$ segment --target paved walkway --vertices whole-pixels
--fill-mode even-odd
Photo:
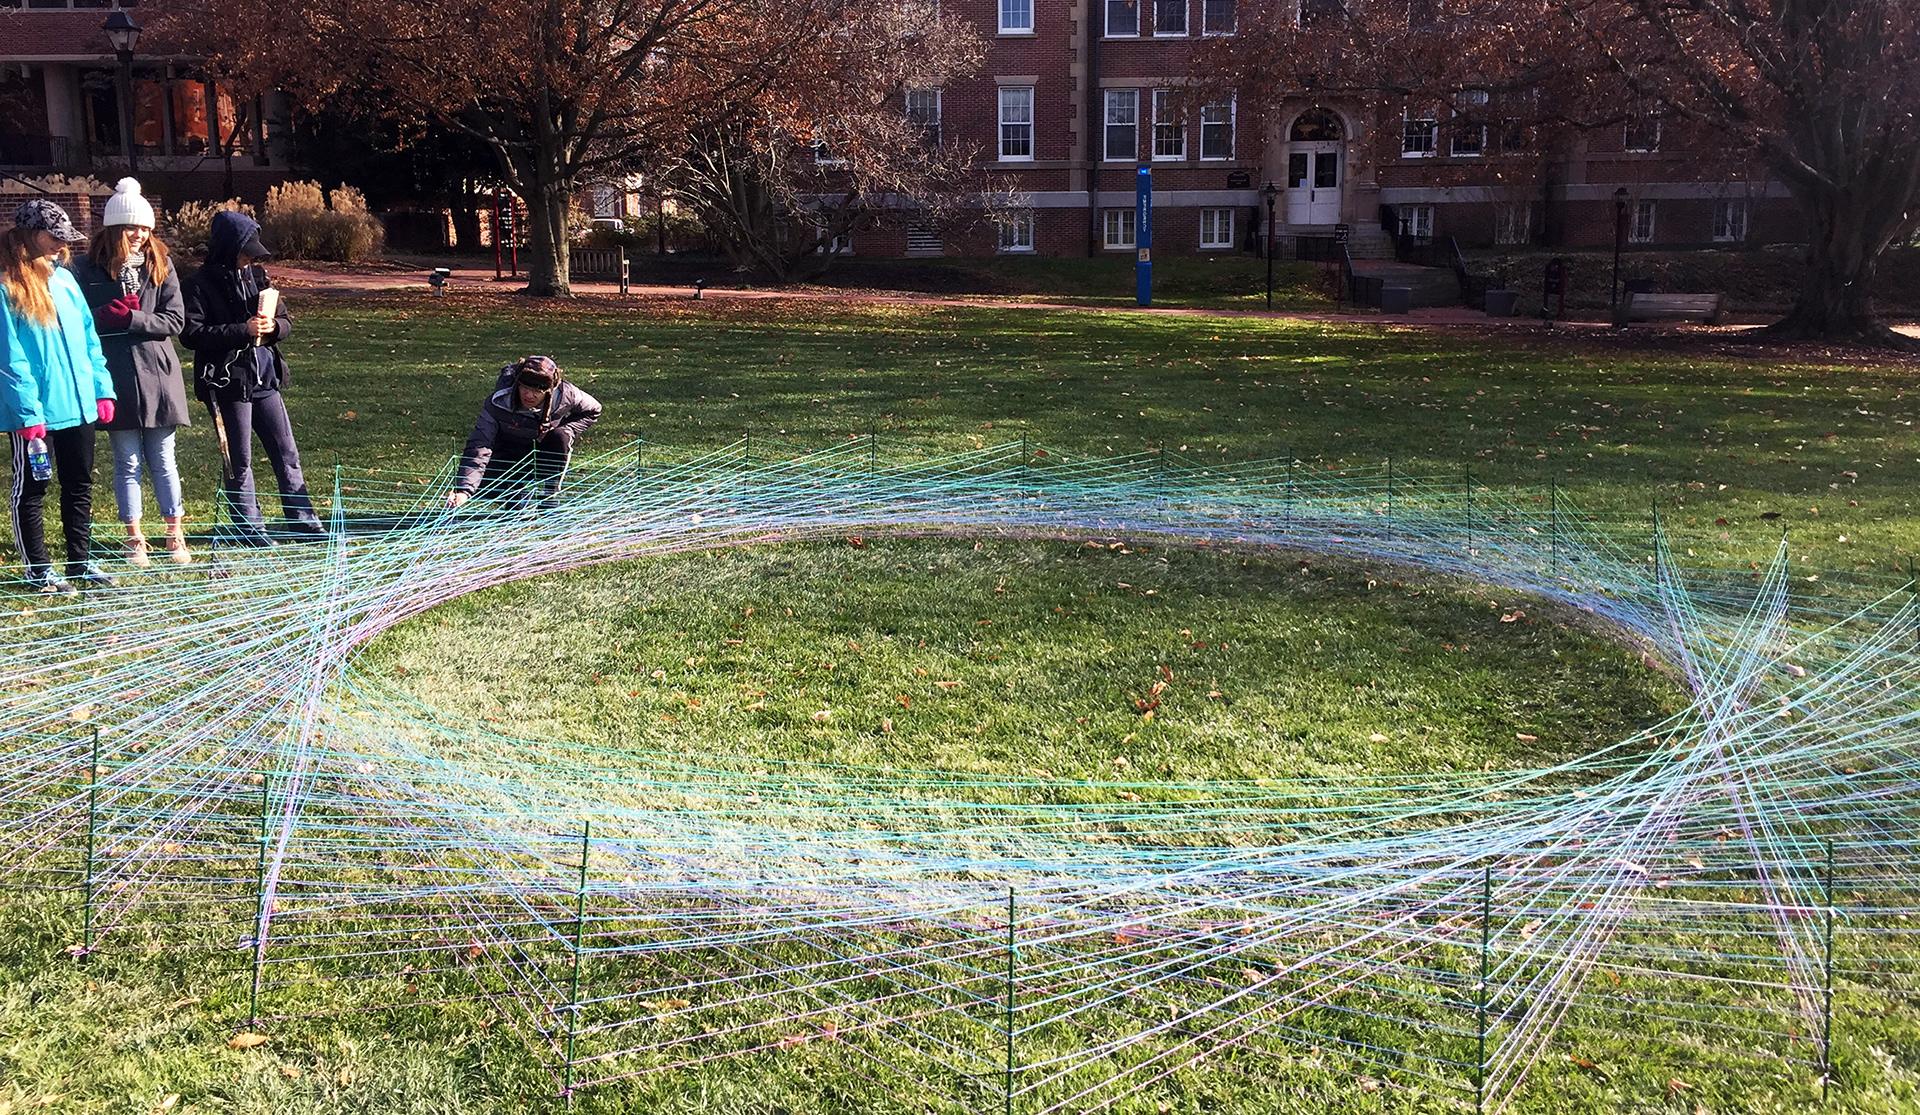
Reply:
[[[1463,306],[1418,307],[1406,315],[1384,316],[1374,311],[1280,311],[1163,307],[1150,312],[1187,316],[1236,316],[1336,323],[1367,323],[1391,326],[1439,328],[1469,328],[1516,333],[1610,331],[1605,320],[1559,321],[1549,326],[1532,317],[1495,318]],[[814,301],[839,304],[906,305],[1088,311],[1132,310],[1131,306],[1050,300],[1027,296],[971,296],[814,287],[784,288],[746,288],[708,287],[702,297],[718,303],[764,301]],[[274,274],[291,287],[343,294],[370,292],[430,292],[425,270],[332,271],[276,264]],[[453,269],[449,289],[512,292],[524,285],[525,277],[496,280],[492,268]],[[629,288],[635,298],[662,300],[691,298],[691,287],[635,283]],[[1732,336],[1760,326],[1770,319],[1760,317],[1713,326],[1685,326],[1686,333]],[[572,288],[579,294],[618,295],[618,284],[610,281],[576,280]],[[1898,330],[1920,338],[1920,321],[1895,325]],[[1667,326],[1654,329],[1635,327],[1634,336],[1674,330]]]

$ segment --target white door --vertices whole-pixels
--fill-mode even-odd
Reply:
[[[1341,161],[1343,144],[1336,142],[1296,142],[1289,145],[1287,184],[1287,222],[1296,225],[1332,225],[1341,220]]]

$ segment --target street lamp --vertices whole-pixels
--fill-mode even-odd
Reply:
[[[1616,318],[1618,317],[1620,260],[1627,229],[1628,193],[1626,187],[1620,187],[1614,192],[1615,212],[1615,231],[1612,281],[1610,293],[1610,306]]]
[[[1266,310],[1271,311],[1273,307],[1273,272],[1275,207],[1278,189],[1271,178],[1262,190],[1266,206]]]
[[[133,86],[132,65],[134,53],[142,28],[123,10],[115,10],[107,18],[101,28],[115,52],[118,62],[118,94],[120,127],[124,157],[127,161],[129,174],[138,172],[133,133]]]

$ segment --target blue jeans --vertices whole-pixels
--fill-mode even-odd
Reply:
[[[164,518],[182,517],[184,511],[181,480],[175,457],[175,426],[138,429],[113,429],[108,431],[114,464],[114,488],[120,521],[133,524],[141,520],[142,500],[140,485],[143,468],[150,478],[156,501]]]

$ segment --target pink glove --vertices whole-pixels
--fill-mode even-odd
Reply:
[[[115,410],[114,399],[98,399],[97,404],[97,413],[100,424],[107,424],[113,421]]]
[[[131,296],[124,296],[101,306],[94,313],[99,324],[109,329],[124,330],[130,325],[132,312],[137,308],[137,301],[130,305]]]
[[[47,427],[43,422],[29,427],[23,428],[18,431],[18,436],[25,440],[31,440],[35,438],[45,438],[47,434]]]

